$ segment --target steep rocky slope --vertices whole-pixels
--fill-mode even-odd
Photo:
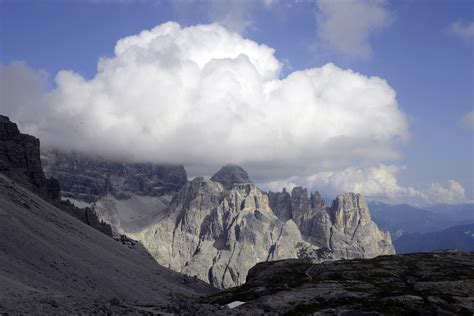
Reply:
[[[200,309],[208,311],[213,308],[196,303],[196,299],[204,293],[212,293],[214,289],[202,281],[182,275],[161,266],[141,247],[124,237],[118,242],[95,229],[97,219],[91,209],[82,210],[59,200],[59,188],[54,180],[47,180],[42,170],[39,154],[39,141],[32,136],[21,134],[15,124],[2,116],[0,122],[0,313],[29,314],[71,314],[112,313],[171,312],[190,313]]]
[[[294,222],[283,223],[274,215],[268,205],[267,196],[251,183],[235,184],[231,190],[225,190],[221,184],[201,178],[196,178],[185,186],[174,198],[163,217],[154,225],[139,236],[134,235],[162,265],[206,281],[213,285],[223,288],[243,283],[247,272],[255,263],[268,260],[297,257],[295,246],[296,242],[301,241],[301,236]]]
[[[0,173],[0,313],[23,314],[77,314],[136,313],[150,305],[154,306],[152,310],[192,312],[197,306],[196,300],[201,294],[213,292],[212,288],[203,282],[185,276],[160,266],[150,256],[122,244],[86,225]]]
[[[168,205],[173,195],[180,190],[187,181],[186,173],[183,166],[146,163],[131,163],[107,160],[99,157],[93,157],[75,152],[67,153],[49,149],[50,150],[42,150],[42,161],[46,174],[53,176],[59,180],[63,200],[67,200],[79,207],[89,209],[103,221],[110,224],[113,235],[117,237],[121,235],[130,235],[140,231],[153,222],[154,218],[160,214]]]
[[[42,168],[42,163],[40,157],[40,141],[33,136],[20,133],[16,124],[10,121],[8,117],[0,115],[0,172],[19,183],[30,190],[38,194],[64,211],[77,218],[88,225],[112,237],[112,227],[99,220],[95,212],[90,208],[79,208],[72,204],[66,201],[61,201],[61,195],[59,183],[55,178],[46,178]]]
[[[468,315],[474,314],[474,253],[448,252],[390,256],[382,256],[372,259],[357,259],[313,264],[299,260],[288,260],[260,263],[249,271],[246,284],[220,292],[209,297],[203,301],[224,305],[235,302],[245,303],[233,309],[230,313],[236,315],[275,315],[279,314],[292,315]]]

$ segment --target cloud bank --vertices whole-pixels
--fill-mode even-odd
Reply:
[[[335,196],[342,191],[347,192],[356,192],[361,193],[372,199],[381,200],[391,203],[409,203],[415,205],[419,205],[439,203],[461,203],[466,202],[465,191],[461,184],[454,180],[449,180],[446,185],[435,182],[428,186],[420,188],[415,188],[410,186],[406,187],[400,185],[397,180],[397,174],[406,168],[401,166],[378,164],[380,165],[363,168],[351,167],[342,170],[321,172],[305,177],[292,177],[285,180],[272,181],[261,185],[269,190],[278,191],[283,187],[289,189],[301,185],[306,186],[314,190],[318,190],[329,196]]]
[[[41,138],[45,145],[140,161],[147,160],[195,165],[217,166],[226,163],[242,163],[256,168],[277,168],[283,177],[337,165],[346,165],[355,160],[377,161],[398,158],[396,147],[399,140],[408,138],[407,120],[397,104],[395,91],[381,78],[369,77],[329,64],[322,67],[293,72],[284,79],[280,79],[281,62],[275,58],[273,49],[244,38],[216,24],[183,28],[171,22],[117,41],[114,57],[100,59],[96,76],[89,81],[73,71],[60,71],[56,76],[56,89],[42,96],[28,96],[25,91],[36,93],[37,89],[28,89],[18,94],[22,79],[30,70],[18,64],[3,67],[2,71],[7,88],[2,92],[8,105],[7,112],[25,128]]]
[[[317,31],[320,42],[328,46],[341,54],[358,58],[367,58],[371,56],[372,50],[370,43],[370,39],[390,24],[393,20],[393,16],[388,8],[386,0],[346,0],[342,1],[326,0],[318,0],[316,13]]]
[[[277,190],[292,181],[330,194],[342,191],[356,191],[375,197],[449,201],[461,200],[464,195],[462,187],[455,181],[449,182],[447,188],[435,183],[425,191],[402,187],[397,183],[396,174],[401,167],[380,165],[380,162],[400,158],[397,149],[400,142],[409,138],[407,119],[397,103],[395,91],[382,78],[366,76],[328,64],[321,67],[292,72],[285,78],[281,78],[282,62],[277,59],[272,48],[259,44],[216,24],[186,27],[170,22],[117,41],[113,57],[99,59],[96,76],[89,80],[70,70],[61,71],[55,76],[56,88],[46,92],[45,74],[31,69],[19,62],[0,68],[0,90],[2,111],[19,123],[22,129],[39,137],[46,146],[97,154],[110,158],[184,164],[192,175],[204,175],[227,163],[243,164],[256,182]],[[360,169],[357,165],[374,166]]]

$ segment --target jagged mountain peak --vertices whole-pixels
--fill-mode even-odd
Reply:
[[[346,210],[360,209],[365,211],[370,219],[370,214],[368,214],[368,206],[366,201],[363,195],[357,193],[349,192],[345,192],[347,193],[342,193],[338,195],[334,201],[333,200],[332,208],[338,211],[343,209]]]
[[[216,182],[221,183],[226,190],[231,190],[234,184],[245,183],[252,183],[246,171],[241,167],[237,165],[233,164],[227,164],[217,171],[209,180]]]
[[[0,115],[0,123],[2,123],[15,124],[11,122],[8,116],[2,115]]]

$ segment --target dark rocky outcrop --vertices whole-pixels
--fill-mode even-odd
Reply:
[[[315,264],[293,259],[260,263],[248,271],[247,281],[244,285],[226,290],[209,297],[204,301],[224,305],[236,301],[246,302],[230,312],[237,315],[261,315],[266,314],[305,315],[309,314],[328,315],[472,315],[474,311],[474,253],[452,252],[441,252],[391,256],[382,256],[371,259],[344,260]]]
[[[47,179],[43,171],[40,158],[40,141],[33,136],[20,133],[16,124],[10,121],[8,117],[0,115],[0,172],[4,174],[25,186],[34,192],[48,199],[55,201],[59,201],[60,197],[60,187],[58,181],[52,178]]]
[[[75,152],[66,153],[55,150],[42,150],[42,159],[46,174],[56,177],[61,185],[63,197],[84,201],[88,203],[95,202],[109,193],[120,199],[128,199],[131,193],[144,196],[161,196],[178,192],[187,182],[187,177],[184,167],[180,165],[141,163],[130,163],[107,160],[99,157],[93,157]]]
[[[106,223],[99,219],[95,211],[89,207],[81,208],[77,207],[68,200],[64,200],[60,202],[59,208],[72,216],[73,216],[90,226],[107,235],[113,237],[112,229],[110,225]],[[117,240],[120,240],[120,236],[116,236]]]
[[[280,220],[285,221],[292,219],[292,210],[291,205],[292,201],[291,196],[284,187],[283,192],[268,192],[269,202],[270,207],[274,213]]]
[[[16,124],[10,121],[8,117],[0,115],[0,172],[37,194],[69,214],[77,218],[88,225],[112,237],[112,230],[109,225],[99,220],[95,212],[89,208],[79,208],[67,201],[61,201],[61,188],[59,182],[54,178],[47,178],[44,174],[40,157],[40,141],[36,137],[29,135],[20,133]]]
[[[218,171],[209,179],[212,181],[217,182],[222,184],[226,190],[231,190],[234,184],[252,183],[246,171],[241,167],[237,165],[229,164],[224,166]]]

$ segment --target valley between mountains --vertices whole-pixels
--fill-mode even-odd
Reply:
[[[313,262],[341,259],[366,258],[395,253],[389,233],[382,232],[371,219],[367,203],[362,195],[351,193],[340,194],[328,207],[318,192],[310,193],[302,187],[296,187],[291,192],[264,192],[253,183],[245,170],[236,165],[225,165],[209,179],[199,177],[188,181],[183,167],[166,165],[119,163],[77,154],[67,154],[54,151],[43,151],[42,156],[46,174],[58,179],[63,190],[62,195],[79,206],[87,206],[94,210],[99,219],[109,224],[115,234],[139,241],[155,259],[158,263],[175,271],[196,277],[218,288],[226,288],[243,284],[247,276],[247,271],[259,262],[292,258],[304,258]]]

